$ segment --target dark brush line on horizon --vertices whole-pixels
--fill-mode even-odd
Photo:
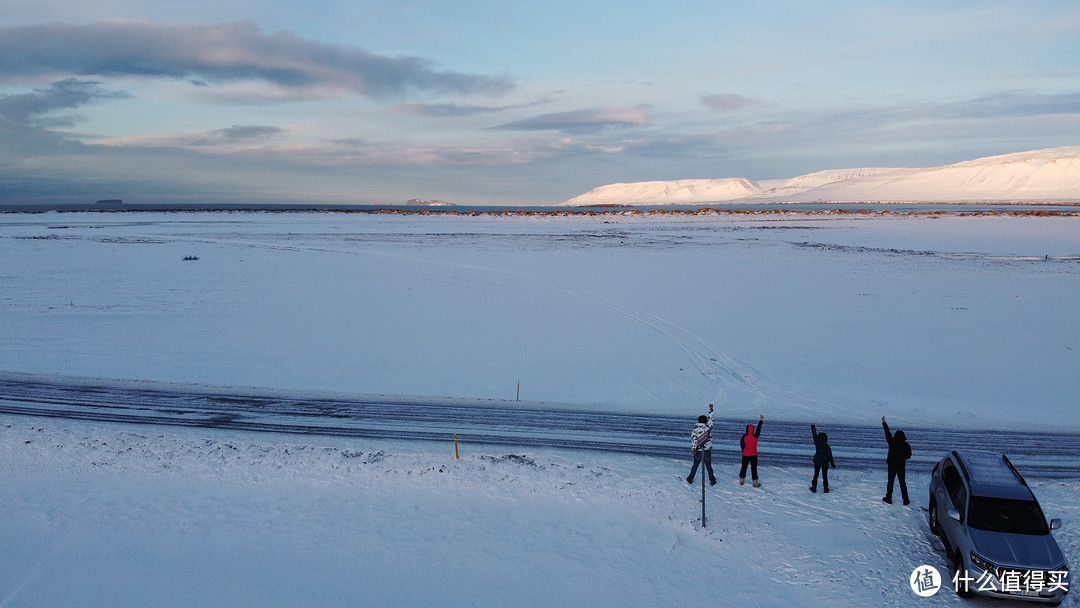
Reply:
[[[862,215],[1015,215],[1080,216],[1080,201],[1030,202],[985,202],[911,203],[890,202],[812,203],[714,204],[692,205],[628,205],[608,204],[581,206],[503,206],[489,205],[467,206],[442,204],[432,205],[409,204],[392,205],[190,203],[123,203],[118,199],[107,199],[91,204],[44,204],[0,205],[0,213],[96,213],[169,212],[350,213],[416,215],[476,216],[555,216],[656,215],[776,215],[795,214],[816,215],[839,214]]]

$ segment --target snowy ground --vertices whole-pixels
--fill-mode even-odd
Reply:
[[[724,415],[827,422],[888,418],[894,426],[937,424],[989,428],[1080,429],[1080,324],[1080,218],[943,217],[938,219],[770,218],[466,218],[321,214],[51,214],[0,216],[0,369],[15,372],[274,388],[514,400],[518,380],[525,398],[571,407],[686,414],[689,423],[712,400]],[[929,470],[910,470],[911,507],[882,504],[884,471],[836,469],[829,495],[808,492],[810,469],[769,466],[767,428],[762,440],[764,488],[739,487],[735,462],[716,462],[720,484],[708,490],[708,527],[700,528],[700,488],[686,486],[687,460],[465,445],[455,460],[452,444],[267,435],[232,431],[132,426],[1,415],[0,425],[0,606],[498,606],[657,606],[699,601],[717,605],[959,605],[951,591],[921,600],[907,586],[917,565],[947,566],[923,513]],[[1066,520],[1055,535],[1075,568],[1080,551],[1080,479],[1035,479],[1031,483],[1048,516]]]
[[[869,219],[823,216],[522,218],[365,215],[330,213],[79,213],[0,216],[0,369],[17,372],[357,393],[515,400],[527,400],[612,410],[691,414],[712,401],[723,416],[872,422],[884,415],[906,425],[1080,430],[1075,398],[1080,391],[1080,330],[1080,217],[965,217]]]
[[[929,471],[910,471],[911,507],[882,504],[883,473],[835,469],[830,494],[808,492],[809,468],[770,468],[765,434],[761,489],[737,485],[737,462],[717,462],[718,485],[708,489],[706,529],[700,528],[700,488],[683,482],[689,461],[557,451],[510,452],[463,444],[456,460],[452,444],[389,444],[189,429],[146,428],[0,416],[0,544],[5,553],[0,574],[0,606],[667,606],[698,598],[713,606],[934,606],[963,604],[949,589],[928,600],[916,597],[907,582],[916,566],[948,567],[939,543],[929,535],[924,508]],[[1067,521],[1055,535],[1074,565],[1080,552],[1078,481],[1038,480],[1031,483],[1048,515]],[[998,607],[1002,603],[977,599],[966,605]]]

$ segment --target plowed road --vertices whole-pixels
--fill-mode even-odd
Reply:
[[[448,442],[456,435],[462,443],[509,446],[515,449],[538,447],[610,451],[689,460],[689,435],[698,412],[683,417],[598,411],[544,409],[501,401],[422,401],[388,398],[281,395],[268,392],[208,389],[183,385],[154,386],[118,381],[23,376],[0,373],[0,413],[146,425],[191,426],[280,433]],[[928,471],[947,451],[960,448],[981,449],[1006,453],[1026,476],[1048,478],[1080,478],[1080,435],[1074,433],[904,428],[914,453],[908,468],[923,467]],[[880,423],[872,420],[860,425],[821,424],[819,431],[828,432],[838,466],[845,468],[884,468],[886,445]],[[808,422],[766,420],[760,437],[761,465],[809,465],[813,450]],[[749,420],[718,420],[713,431],[714,463],[739,462],[739,440]]]

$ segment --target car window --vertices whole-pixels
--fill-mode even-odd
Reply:
[[[1039,535],[1050,534],[1045,518],[1037,502],[1030,500],[1019,500],[972,496],[967,524],[974,528],[983,530],[1022,534]]]
[[[952,502],[955,508],[962,513],[967,499],[967,491],[956,468],[953,466],[951,462],[947,462],[944,466],[942,472],[942,479]]]

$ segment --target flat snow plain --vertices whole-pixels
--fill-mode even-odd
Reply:
[[[1078,431],[1080,383],[1080,217],[858,216],[801,215],[672,217],[474,217],[316,213],[90,213],[0,216],[0,371],[287,390],[514,400],[520,383],[521,398],[568,408],[685,414],[689,424],[712,401],[722,416],[832,422],[971,428]],[[926,563],[945,570],[945,557],[928,532],[923,509],[929,471],[910,471],[911,507],[881,503],[885,473],[836,469],[830,495],[808,493],[809,468],[768,467],[768,428],[762,439],[763,489],[737,486],[735,462],[717,462],[719,485],[708,490],[708,527],[700,528],[699,490],[681,482],[690,462],[603,454],[465,446],[458,460],[449,444],[388,442],[117,425],[4,415],[0,420],[1,547],[0,606],[79,605],[658,606],[699,600],[724,605],[936,605],[960,603],[950,591],[921,600],[907,586],[912,569]],[[1076,478],[1031,482],[1048,515],[1067,520],[1056,536],[1074,565],[1080,552]]]

